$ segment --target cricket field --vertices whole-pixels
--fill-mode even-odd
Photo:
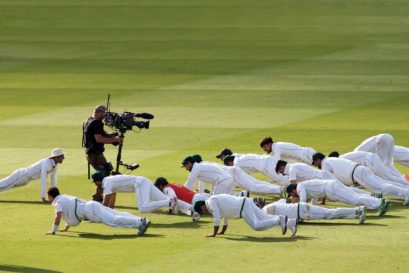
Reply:
[[[111,93],[111,111],[149,112],[155,115],[149,130],[126,133],[123,155],[124,161],[142,165],[132,173],[154,179],[163,175],[173,182],[183,184],[189,173],[179,165],[185,156],[198,152],[205,160],[216,161],[215,155],[226,147],[242,153],[264,153],[257,144],[265,136],[314,148],[326,154],[334,150],[344,153],[350,151],[367,137],[384,132],[392,134],[398,145],[409,146],[409,2],[401,0],[170,0],[0,0],[0,177],[5,177],[18,168],[27,166],[49,155],[51,148],[62,147],[67,156],[58,173],[58,186],[63,193],[90,200],[94,187],[87,177],[87,165],[81,144],[82,124],[97,104],[104,104]],[[214,238],[204,237],[212,231],[212,217],[205,217],[197,224],[185,215],[169,216],[165,210],[143,215],[153,221],[145,236],[138,237],[135,230],[111,228],[103,225],[84,222],[67,233],[45,236],[53,225],[54,207],[40,202],[38,180],[23,187],[0,193],[0,271],[40,273],[67,272],[164,272],[168,273],[215,272],[278,272],[282,273],[311,272],[409,272],[409,207],[403,207],[400,200],[391,199],[391,207],[385,217],[378,217],[375,212],[369,212],[365,225],[358,225],[358,220],[315,221],[300,225],[296,237],[282,236],[278,228],[262,232],[252,231],[243,220],[232,220],[226,235]],[[117,209],[139,215],[133,194],[118,194]],[[106,145],[108,160],[115,161],[116,147]],[[328,207],[341,206],[337,203],[327,202]],[[409,169],[399,166],[402,173],[409,173]]]

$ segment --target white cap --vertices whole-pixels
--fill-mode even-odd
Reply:
[[[51,152],[51,157],[55,157],[59,156],[64,155],[64,153],[62,149],[60,148],[54,148]]]

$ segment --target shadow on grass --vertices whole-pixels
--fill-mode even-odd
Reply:
[[[46,205],[50,205],[50,203],[48,203],[40,201],[26,201],[20,200],[22,201],[18,200],[0,200],[0,203],[18,204],[33,204]]]
[[[9,265],[0,265],[0,271],[5,272],[20,272],[39,273],[61,273],[61,271],[58,271],[45,269],[30,267],[23,266]]]
[[[200,221],[198,222],[189,221],[189,222],[168,223],[151,223],[151,225],[150,226],[154,228],[198,228],[203,225],[208,225],[209,222]]]
[[[377,223],[369,223],[365,222],[365,223],[361,225],[357,223],[351,222],[304,222],[299,225],[304,226],[355,226],[359,227],[366,226],[386,226],[388,225]]]
[[[406,216],[392,215],[388,214],[389,212],[388,210],[388,213],[382,216],[372,215],[367,215],[366,218],[369,219],[376,219],[374,220],[379,219],[377,220],[384,219],[392,219],[407,218]]]
[[[161,238],[165,237],[164,235],[156,234],[151,234],[147,233],[142,236],[138,236],[135,230],[135,234],[112,234],[108,235],[104,234],[100,234],[84,232],[76,232],[70,232],[72,233],[76,233],[78,234],[80,238],[92,239],[105,240],[127,239],[140,238]]]
[[[312,240],[316,239],[315,237],[301,236],[296,235],[295,237],[290,237],[286,236],[280,237],[262,237],[244,236],[221,235],[216,237],[227,239],[225,240],[240,241],[244,241],[259,242],[263,243],[280,242],[286,242],[290,243],[299,240]]]

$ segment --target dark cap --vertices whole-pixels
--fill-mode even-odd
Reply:
[[[288,185],[286,190],[287,192],[287,194],[289,194],[295,189],[297,189],[297,185],[295,184],[292,184]]]
[[[105,175],[106,174],[102,171],[98,171],[94,173],[94,175],[93,173],[91,177],[93,181],[93,182],[100,181],[102,181],[104,179]]]
[[[228,156],[233,154],[233,153],[230,149],[226,148],[220,152],[221,153],[217,155],[216,158],[220,158],[219,159],[223,156]]]
[[[205,201],[197,201],[194,205],[194,211],[200,214],[202,214],[201,208],[204,204],[205,206]]]
[[[97,105],[94,109],[95,112],[106,112],[107,110],[106,106],[102,105]]]
[[[261,149],[264,145],[268,144],[273,143],[273,141],[272,137],[266,137],[262,139],[260,143],[260,144]]]
[[[223,161],[225,165],[228,165],[229,162],[234,161],[235,157],[231,155],[229,155],[225,157]]]
[[[328,156],[329,157],[338,157],[341,155],[336,151],[331,152]]]
[[[191,156],[193,157],[191,158],[193,158],[195,162],[199,163],[203,161],[203,160],[201,156],[202,155],[196,154]]]
[[[185,158],[182,162],[182,167],[188,163],[189,163],[189,162],[193,164],[194,162],[195,164],[195,159],[191,156],[189,156]]]
[[[312,158],[313,163],[314,162],[319,159],[322,160],[325,158],[325,155],[319,152],[318,152],[314,154]]]

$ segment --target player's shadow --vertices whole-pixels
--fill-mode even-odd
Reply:
[[[384,218],[388,219],[392,219],[407,218],[406,216],[393,215],[389,214],[386,214],[382,216],[372,215],[367,215],[366,218],[369,219],[374,219],[379,220]],[[366,223],[365,224],[366,226]]]
[[[15,200],[0,200],[0,203],[17,204],[31,204],[46,205],[50,205],[50,203],[48,203],[40,201],[31,201]]]
[[[299,224],[303,226],[354,226],[358,227],[367,226],[387,226],[386,224],[374,223],[369,223],[365,222],[365,223],[361,225],[357,223],[347,222],[303,222]]]
[[[16,265],[12,265],[6,264],[8,265],[1,265],[0,263],[0,271],[3,272],[19,272],[26,273],[24,272],[31,273],[61,273],[63,272],[59,271],[44,269],[32,267],[22,266]]]
[[[198,228],[203,225],[208,224],[208,222],[201,221],[197,222],[189,221],[190,222],[186,222],[168,223],[151,223],[151,225],[150,226],[154,228],[191,228],[193,229]]]
[[[129,239],[142,238],[160,238],[165,237],[164,235],[156,234],[151,234],[147,233],[142,236],[138,236],[135,231],[135,234],[110,234],[108,235],[104,234],[100,234],[84,232],[71,232],[73,233],[77,233],[80,238],[92,239],[105,240]]]
[[[247,241],[265,243],[278,242],[282,243],[281,242],[291,243],[298,240],[312,240],[316,239],[315,237],[303,236],[299,236],[297,235],[293,237],[284,236],[282,237],[255,237],[251,236],[235,235],[237,236],[231,235],[219,235],[216,237],[227,239],[225,240],[240,241]]]

